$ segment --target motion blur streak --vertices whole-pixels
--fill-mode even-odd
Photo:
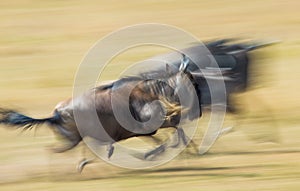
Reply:
[[[87,167],[82,174],[78,174],[74,167],[81,158],[81,148],[62,154],[53,154],[47,150],[48,146],[58,142],[48,128],[39,128],[35,131],[23,133],[12,131],[1,125],[0,132],[0,190],[22,190],[26,187],[32,191],[39,190],[118,190],[180,190],[184,188],[190,190],[299,190],[300,166],[299,134],[300,100],[299,79],[300,63],[300,38],[299,12],[300,2],[292,0],[278,1],[269,0],[261,1],[241,1],[236,0],[216,1],[198,1],[194,0],[180,1],[175,0],[157,1],[136,0],[132,1],[85,1],[81,0],[59,1],[14,0],[16,1],[0,1],[0,107],[15,108],[35,118],[42,118],[49,115],[56,103],[72,95],[72,86],[77,67],[87,50],[98,40],[114,30],[133,24],[149,22],[170,24],[182,28],[196,36],[203,41],[215,39],[230,38],[273,40],[280,40],[281,43],[253,52],[253,69],[250,74],[253,82],[247,92],[236,95],[235,100],[242,112],[238,114],[227,114],[224,127],[233,127],[233,130],[219,139],[206,156],[196,156],[193,146],[189,148],[173,161],[158,168],[140,171],[127,170],[114,167],[100,161]],[[102,80],[115,80],[122,70],[137,61],[166,52],[163,48],[152,46],[127,51],[115,58],[106,69]],[[203,115],[194,141],[200,143],[209,116]],[[144,144],[138,139],[132,139],[125,144]],[[161,132],[163,136],[170,132]],[[90,152],[83,154],[89,156]]]

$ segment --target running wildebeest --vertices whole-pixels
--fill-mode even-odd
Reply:
[[[51,117],[39,119],[32,118],[13,110],[0,109],[0,124],[3,124],[25,129],[30,129],[38,125],[45,123],[49,125],[53,131],[66,140],[68,144],[64,147],[54,149],[55,152],[64,152],[73,148],[81,142],[84,137],[89,136],[94,138],[102,144],[108,146],[108,158],[113,154],[113,143],[133,137],[140,136],[150,136],[156,133],[159,128],[164,128],[171,127],[176,128],[178,135],[178,142],[173,146],[177,146],[181,140],[184,144],[188,144],[183,130],[177,126],[183,114],[185,118],[192,119],[198,118],[201,114],[198,98],[199,92],[194,93],[195,97],[189,97],[191,103],[186,109],[181,105],[180,100],[177,94],[181,87],[188,92],[195,91],[197,85],[191,83],[192,77],[186,70],[190,60],[184,56],[179,70],[174,72],[171,67],[167,65],[166,71],[160,71],[159,78],[155,79],[148,79],[138,76],[122,78],[111,83],[98,86],[84,93],[80,96],[69,99],[58,104],[55,108]],[[132,87],[129,99],[129,111],[135,120],[142,123],[128,125],[133,125],[132,129],[138,131],[132,131],[123,127],[116,118],[113,110],[112,101],[120,111],[128,105],[128,100],[124,99],[123,93]],[[145,123],[155,115],[162,123],[158,126],[149,128]],[[165,149],[165,145],[161,145],[160,147],[145,154],[145,158],[158,153]],[[79,125],[87,126],[84,129],[78,130],[78,123],[84,123]],[[97,123],[92,120],[96,120],[101,122],[103,129],[99,128]],[[90,119],[94,112],[96,112],[96,119]],[[75,121],[76,114],[80,116],[78,121]],[[156,100],[160,104],[151,104]],[[113,100],[114,96],[118,98]]]
[[[277,41],[262,43],[232,43],[233,39],[223,39],[205,43],[205,45],[211,54],[200,55],[197,48],[204,45],[197,45],[185,49],[184,52],[193,57],[193,61],[188,65],[187,71],[191,73],[199,89],[198,92],[201,92],[201,96],[199,96],[202,109],[211,107],[211,92],[208,85],[208,81],[213,82],[217,80],[223,80],[226,88],[226,104],[228,112],[238,112],[232,100],[232,95],[235,93],[245,92],[249,86],[249,73],[251,73],[249,66],[251,66],[254,61],[251,51],[275,44]],[[165,60],[170,64],[180,69],[180,61],[178,53],[168,53],[170,54],[161,55],[154,58],[159,59],[161,58]],[[212,56],[216,64],[213,64]],[[207,73],[209,77],[205,76]]]
[[[51,117],[40,119],[35,119],[19,113],[13,110],[0,109],[0,123],[26,129],[30,129],[40,124],[46,123],[59,135],[63,137],[68,143],[65,147],[53,149],[56,152],[64,152],[73,148],[80,143],[85,136],[89,136],[93,137],[103,144],[108,146],[108,158],[112,155],[114,149],[113,144],[115,142],[137,136],[150,136],[155,134],[158,128],[173,127],[177,129],[179,139],[175,146],[181,141],[185,144],[187,143],[183,130],[177,126],[181,117],[182,111],[186,108],[182,108],[181,104],[176,93],[180,87],[185,87],[187,92],[195,91],[198,96],[191,98],[194,108],[187,108],[190,112],[187,118],[194,119],[201,116],[201,108],[211,104],[211,97],[209,88],[207,84],[207,80],[224,80],[227,93],[227,106],[231,107],[229,100],[232,93],[238,91],[244,91],[248,84],[248,52],[265,45],[259,45],[247,46],[240,44],[226,45],[227,40],[222,40],[205,44],[211,52],[221,70],[221,73],[215,72],[215,68],[211,66],[210,58],[206,57],[198,56],[198,52],[193,51],[193,47],[189,48],[186,52],[192,51],[188,54],[195,54],[197,65],[184,56],[181,63],[176,58],[176,63],[169,63],[179,69],[179,72],[166,72],[165,69],[158,69],[154,73],[150,72],[136,77],[126,77],[107,84],[101,85],[86,92],[81,96],[61,102],[55,108]],[[162,121],[161,125],[153,129],[146,126],[140,125],[132,127],[141,131],[131,131],[119,124],[119,122],[114,116],[111,102],[114,95],[118,95],[122,98],[122,91],[130,89],[132,88],[129,101],[129,112],[135,120],[143,123],[147,121],[154,115]],[[103,126],[103,131],[93,131],[97,126],[92,120],[88,120],[89,116],[93,116],[93,107],[94,103],[96,107],[96,118]],[[151,155],[155,155],[165,148],[165,144],[145,154],[145,158]],[[82,129],[78,129],[75,119],[76,113],[83,120],[79,120],[82,126],[86,125],[88,127]],[[116,102],[118,108],[126,107],[126,100],[118,99]],[[218,75],[208,77],[204,75],[204,72]],[[154,106],[150,104],[157,99],[160,104]],[[192,112],[198,108],[200,112]],[[187,81],[192,82],[192,86],[187,83]],[[202,68],[199,71],[199,63]]]

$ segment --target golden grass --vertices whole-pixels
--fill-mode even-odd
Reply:
[[[80,157],[80,149],[63,154],[51,154],[44,148],[55,141],[51,132],[42,126],[35,137],[32,132],[23,134],[3,128],[0,129],[0,162],[0,190],[73,190],[216,190],[298,190],[300,186],[299,143],[299,135],[300,93],[298,84],[300,67],[299,62],[300,45],[299,36],[299,2],[291,0],[283,1],[239,1],[235,0],[217,1],[199,1],[195,0],[181,1],[85,1],[81,0],[61,1],[16,0],[18,1],[0,1],[0,77],[0,106],[16,107],[33,116],[47,116],[58,102],[72,95],[72,87],[75,74],[80,62],[87,51],[98,39],[115,30],[128,25],[149,22],[164,23],[180,27],[193,34],[202,40],[226,37],[242,37],[254,39],[274,39],[283,40],[280,44],[259,51],[259,76],[255,76],[258,82],[254,85],[259,87],[239,96],[241,105],[247,112],[239,117],[227,116],[225,126],[234,125],[235,131],[219,139],[208,155],[194,156],[186,152],[172,162],[154,169],[138,171],[120,169],[101,162],[88,166],[81,176],[76,173],[75,166]],[[162,50],[158,48],[147,48],[137,56],[130,54],[121,56],[109,65],[103,79],[113,79],[130,64],[142,58],[154,55]],[[200,142],[200,131],[195,141]],[[205,126],[205,118],[200,125]],[[274,143],[264,141],[279,141]]]

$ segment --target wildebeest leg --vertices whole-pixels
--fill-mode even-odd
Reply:
[[[81,173],[86,165],[92,163],[95,159],[96,158],[88,159],[84,159],[86,158],[83,159],[78,163],[77,170],[80,174]]]
[[[182,128],[177,128],[178,137],[178,141],[177,145],[173,145],[170,147],[174,147],[173,148],[178,146],[180,142],[180,138],[182,140],[185,146],[188,144],[188,139],[187,141],[188,137],[185,134],[185,133]],[[197,153],[198,149],[198,147],[196,143],[191,139],[189,143],[190,143],[190,144],[194,149]]]
[[[144,158],[147,159],[149,157],[153,155],[154,156],[155,156],[165,151],[166,147],[166,144],[163,144],[153,150],[148,152],[144,155]]]
[[[187,138],[182,128],[176,127],[174,127],[176,130],[178,137],[178,138],[177,142],[173,145],[169,146],[173,148],[180,146],[179,145],[181,141],[182,141],[184,145],[187,145],[188,143]],[[155,156],[158,154],[159,154],[165,151],[167,147],[167,143],[163,144],[153,150],[146,153],[144,157],[146,159],[150,156],[152,155]]]
[[[108,156],[108,158],[109,160],[112,155],[114,151],[114,147],[112,143],[108,145],[107,148]]]
[[[176,130],[178,137],[177,141],[174,145],[170,146],[173,148],[178,147],[179,143],[180,145],[181,139],[185,146],[186,144],[187,146],[188,140],[187,142],[187,138],[182,128],[177,127],[173,127],[177,129]]]

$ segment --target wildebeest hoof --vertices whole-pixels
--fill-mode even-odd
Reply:
[[[83,159],[78,163],[77,168],[77,172],[81,173],[84,167],[87,163],[87,160],[85,159]]]
[[[85,166],[93,161],[93,159],[84,159],[86,158],[82,159],[78,164],[77,166],[77,170],[80,174],[82,172]]]

